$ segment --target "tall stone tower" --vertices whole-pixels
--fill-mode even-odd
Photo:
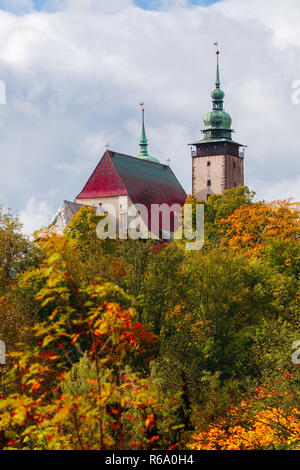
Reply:
[[[192,144],[192,187],[193,195],[198,199],[203,200],[207,200],[211,194],[220,194],[225,190],[244,185],[244,146],[232,140],[232,132],[234,132],[231,128],[232,120],[230,115],[224,111],[223,103],[225,94],[220,88],[219,57],[219,51],[217,51],[217,61],[216,88],[211,94],[213,105],[213,111],[207,114],[204,119],[203,139]]]

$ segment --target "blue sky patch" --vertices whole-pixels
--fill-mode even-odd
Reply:
[[[133,0],[133,3],[142,8],[146,10],[158,10],[161,8],[163,1],[161,0]],[[47,0],[32,0],[36,10],[40,11],[44,9],[48,11],[56,10],[60,2],[54,2],[54,5],[51,5],[51,1]],[[18,9],[18,4],[10,6],[8,0],[0,0],[0,9],[8,10],[9,11],[13,11],[20,14],[27,12],[29,8],[23,7],[25,8],[19,7]],[[208,6],[221,0],[188,0],[189,5],[201,5]]]
[[[37,10],[41,10],[45,4],[46,2],[46,0],[33,0],[33,2],[35,6],[35,7]]]
[[[134,0],[134,3],[140,7],[144,9],[151,10],[159,9],[161,2],[160,0]],[[191,5],[210,5],[219,1],[221,0],[188,0]]]
[[[150,10],[159,9],[161,2],[160,0],[133,0],[135,4],[144,9]],[[210,5],[219,1],[221,0],[189,0],[190,5]],[[33,0],[35,5],[36,9],[41,10],[45,4],[47,0]]]

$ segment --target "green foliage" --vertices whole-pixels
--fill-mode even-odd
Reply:
[[[212,209],[213,215],[213,220],[216,221],[229,217],[235,210],[242,206],[247,205],[251,205],[255,196],[255,192],[251,191],[245,186],[241,186],[226,190],[221,194],[213,194],[208,198],[207,206]]]
[[[242,186],[223,191],[223,194],[212,194],[207,201],[199,201],[189,195],[186,201],[187,204],[193,204],[193,220],[192,224],[194,229],[196,220],[195,216],[197,204],[204,204],[205,224],[205,246],[215,245],[219,245],[220,240],[222,235],[224,235],[224,231],[220,230],[219,222],[223,219],[225,219],[235,212],[235,210],[246,205],[252,205],[255,194],[254,192],[249,190],[246,186]]]
[[[39,253],[34,244],[29,241],[21,232],[22,226],[16,217],[9,212],[4,212],[3,208],[0,205],[0,289],[5,287],[7,283],[15,280],[17,274],[23,271],[30,266],[35,265],[39,262]]]
[[[267,244],[263,257],[265,262],[275,271],[285,274],[286,276],[293,277],[299,281],[300,275],[300,238],[294,242],[289,242],[281,240],[276,240]]]
[[[65,234],[69,239],[73,240],[75,246],[80,246],[82,250],[87,243],[89,245],[96,240],[96,229],[98,222],[103,218],[96,214],[95,208],[88,206],[83,206],[73,217],[69,225],[65,230]]]
[[[80,396],[88,395],[90,390],[91,386],[88,381],[92,381],[96,379],[96,370],[95,365],[92,364],[86,352],[80,359],[78,363],[73,364],[71,369],[65,376],[61,384],[61,389],[63,393],[72,395],[77,396],[82,395]]]

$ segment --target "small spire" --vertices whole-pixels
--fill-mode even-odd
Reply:
[[[221,82],[220,81],[219,60],[219,55],[220,53],[218,49],[216,51],[217,58],[216,79],[216,87],[215,89],[211,94],[213,101],[213,110],[216,111],[223,111],[223,102],[225,94],[224,93],[221,89],[220,86]]]
[[[140,143],[140,154],[144,156],[148,156],[148,143],[146,135],[145,126],[144,116],[145,112],[144,108],[142,108],[142,129]]]
[[[219,50],[216,51],[217,59],[217,64],[216,81],[216,88],[220,89],[220,81],[219,64]]]
[[[145,121],[144,117],[145,111],[144,106],[144,102],[141,102],[140,105],[142,108],[142,127],[140,143],[140,154],[136,157],[141,159],[148,160],[154,162],[159,163],[159,160],[154,157],[150,156],[148,153],[148,141],[146,136],[145,125]]]

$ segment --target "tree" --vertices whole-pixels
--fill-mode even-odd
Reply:
[[[156,423],[159,416],[168,414],[170,396],[165,396],[161,400],[154,382],[143,376],[151,357],[151,346],[155,341],[153,334],[147,331],[136,320],[136,315],[132,306],[125,309],[113,299],[123,299],[123,304],[128,304],[129,297],[119,287],[107,282],[100,282],[79,289],[74,282],[63,255],[59,240],[51,239],[49,243],[58,243],[58,250],[47,258],[45,265],[42,269],[47,280],[37,299],[45,307],[51,307],[51,314],[33,327],[37,343],[36,347],[25,347],[11,354],[14,364],[7,377],[7,384],[17,385],[18,390],[3,396],[0,402],[0,428],[5,434],[8,447],[22,449],[38,447],[49,449],[100,449],[137,447],[146,448],[165,444],[164,437],[157,434],[158,430],[164,431],[163,423]],[[70,384],[75,372],[74,365],[81,357],[81,361],[76,370],[81,370],[83,357],[94,372],[88,375],[89,389],[76,396]],[[41,270],[29,274],[40,276]],[[68,372],[69,363],[73,369]]]
[[[23,341],[29,341],[31,336],[26,329],[30,325],[32,320],[29,311],[21,305],[15,302],[15,297],[18,295],[17,286],[19,276],[28,268],[32,266],[36,267],[40,262],[42,257],[38,247],[25,236],[21,232],[22,226],[16,217],[9,212],[5,212],[0,205],[0,339],[5,343],[7,352],[10,352],[17,343]],[[6,370],[9,365],[9,359],[7,359],[7,366],[0,366],[0,381],[4,375]],[[3,389],[2,382],[0,385],[0,394]]]
[[[220,220],[220,225],[224,230],[224,235],[221,240],[221,244],[232,249],[236,252],[240,252],[247,256],[262,256],[268,243],[276,240],[291,243],[299,243],[300,226],[299,215],[299,204],[283,201],[279,201],[268,204],[258,203],[248,206],[244,206],[238,209],[226,219]]]
[[[39,252],[35,245],[25,236],[21,232],[22,226],[16,217],[15,217],[9,212],[4,212],[3,208],[0,205],[0,289],[16,279],[17,274],[25,270],[28,266],[37,265],[39,261]]]
[[[210,247],[211,245],[215,246],[219,245],[222,233],[219,223],[222,219],[229,217],[232,214],[239,208],[245,206],[250,206],[253,204],[254,192],[249,190],[246,186],[242,186],[223,191],[223,194],[212,194],[207,201],[198,200],[189,195],[184,203],[189,204],[193,206],[192,213],[192,226],[194,231],[196,227],[196,208],[198,204],[204,205],[205,230],[204,229],[205,243],[205,249]]]
[[[256,388],[252,397],[246,397],[237,405],[231,405],[228,409],[226,415],[210,425],[207,430],[203,430],[194,436],[194,441],[189,448],[196,450],[276,450],[299,449],[300,433],[300,413],[297,407],[297,398],[291,388],[290,383],[293,379],[293,375],[286,371],[281,377],[280,383],[276,382],[271,389],[263,386]]]

